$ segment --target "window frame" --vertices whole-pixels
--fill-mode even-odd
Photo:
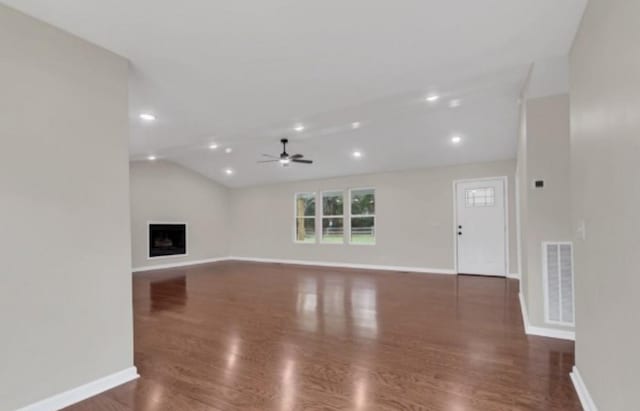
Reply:
[[[358,187],[349,189],[348,218],[348,244],[355,246],[377,246],[377,235],[376,231],[377,223],[377,189],[374,187]],[[352,237],[352,219],[355,218],[367,218],[365,217],[373,218],[373,225],[374,231],[373,238],[373,242],[369,243],[363,243],[353,242]],[[353,191],[362,191],[364,190],[373,190],[374,194],[374,198],[375,210],[373,214],[366,215],[358,214],[354,215],[352,211]]]
[[[465,208],[480,208],[495,207],[495,187],[479,187],[477,188],[469,189],[465,189],[464,198],[465,204]],[[487,190],[484,195],[480,196],[476,196],[476,191],[480,190]],[[477,202],[476,201],[481,198],[483,199],[483,203]]]
[[[314,245],[318,244],[318,208],[318,193],[315,191],[304,191],[300,192],[294,192],[293,210],[294,220],[292,231],[292,239],[295,244],[306,245]],[[315,233],[313,242],[301,241],[297,239],[297,224],[299,218],[302,218],[303,220],[310,219],[314,220]],[[315,203],[315,211],[314,216],[305,216],[299,217],[297,213],[297,201],[299,195],[305,195],[305,194],[313,196]]]
[[[318,214],[318,220],[320,229],[319,232],[319,244],[326,245],[343,245],[347,242],[346,238],[347,226],[346,220],[348,215],[345,210],[345,189],[337,189],[333,190],[322,190],[319,194],[320,211],[316,207],[316,214]],[[332,219],[342,219],[343,223],[343,234],[341,242],[336,242],[324,241],[323,231],[324,229],[323,223],[325,218]],[[340,193],[342,197],[343,207],[343,211],[342,215],[329,215],[325,216],[324,211],[324,195],[329,193]]]

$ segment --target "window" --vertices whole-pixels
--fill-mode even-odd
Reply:
[[[350,244],[375,244],[375,189],[355,189],[350,191],[351,216],[350,233]]]
[[[322,236],[321,240],[323,243],[344,244],[344,196],[342,191],[337,191],[333,192],[326,192],[322,193]]]
[[[300,193],[295,195],[296,220],[295,241],[299,243],[316,243],[316,222],[315,218],[316,212],[316,193]]]
[[[493,187],[486,187],[488,188],[483,188],[465,189],[465,202],[467,208],[476,207],[493,207],[495,203],[495,192]]]

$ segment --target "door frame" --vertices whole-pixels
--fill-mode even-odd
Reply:
[[[487,177],[467,179],[457,179],[452,181],[453,199],[453,231],[454,269],[457,274],[459,274],[458,259],[458,241],[457,237],[458,218],[457,214],[458,208],[457,189],[457,185],[463,183],[470,183],[486,181],[494,181],[498,180],[502,182],[504,190],[504,208],[505,230],[505,278],[509,277],[510,260],[509,256],[510,252],[509,201],[509,191],[508,176],[497,176],[495,177]]]

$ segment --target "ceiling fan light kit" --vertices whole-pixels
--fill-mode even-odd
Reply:
[[[304,155],[300,154],[296,154],[292,155],[288,154],[286,150],[286,146],[289,142],[287,138],[284,138],[280,140],[283,146],[283,152],[279,156],[275,156],[267,154],[262,155],[271,159],[268,160],[258,161],[258,163],[268,163],[279,162],[283,167],[287,167],[291,165],[291,163],[308,164],[313,164],[313,160],[304,159]]]

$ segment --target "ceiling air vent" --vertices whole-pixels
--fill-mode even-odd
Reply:
[[[572,243],[568,242],[543,242],[543,276],[545,295],[545,319],[547,323],[574,326],[574,289],[573,256]]]

